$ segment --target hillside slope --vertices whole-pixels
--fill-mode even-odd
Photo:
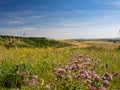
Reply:
[[[25,47],[32,48],[39,47],[37,48],[48,47],[53,47],[57,48],[71,46],[71,44],[63,43],[65,42],[60,42],[55,40],[49,39],[43,37],[39,38],[31,37],[22,37],[8,36],[0,36],[0,45],[6,47],[6,48],[15,47]]]

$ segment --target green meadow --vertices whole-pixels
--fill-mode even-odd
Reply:
[[[90,46],[82,48],[80,48],[68,46],[68,48],[57,48],[49,46],[38,48],[40,47],[33,47],[35,48],[27,47],[19,47],[17,46],[8,48],[1,44],[0,49],[0,90],[119,90],[120,88],[120,47],[119,45],[112,48],[106,46],[102,47],[98,46]]]

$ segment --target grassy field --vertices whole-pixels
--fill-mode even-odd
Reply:
[[[66,48],[54,48],[49,46],[47,47],[38,48],[14,47],[10,47],[9,49],[3,46],[0,46],[0,90],[52,90],[120,90],[120,84],[119,86],[120,80],[120,52],[120,48],[119,44],[110,43],[106,42],[99,42],[87,41],[79,42],[79,43],[75,41],[64,41],[65,43],[68,42],[72,44],[77,46]]]

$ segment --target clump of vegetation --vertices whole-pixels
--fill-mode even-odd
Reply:
[[[30,72],[30,70],[27,70],[27,68],[25,64],[19,64],[21,65],[17,65],[14,67],[3,77],[3,81],[1,82],[2,84],[1,83],[2,87],[8,88],[6,89],[14,88],[18,90],[22,88],[21,87],[25,86],[30,88],[34,86],[34,88],[38,88],[43,85],[44,82],[42,80],[38,79],[38,76]]]

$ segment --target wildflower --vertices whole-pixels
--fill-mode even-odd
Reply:
[[[83,59],[81,58],[77,60],[80,62],[78,63],[82,63]]]
[[[46,85],[45,88],[48,90],[50,89],[50,85]]]
[[[85,71],[81,71],[80,73],[83,78],[89,78],[90,75],[89,72]]]
[[[29,72],[25,71],[21,73],[21,76],[25,78],[27,78],[29,76]]]
[[[94,86],[88,85],[88,90],[96,90],[96,88]]]
[[[102,80],[106,80],[106,77],[104,76],[101,77]]]
[[[31,87],[35,85],[35,81],[36,80],[32,79],[28,81],[28,86]]]
[[[57,78],[60,79],[58,78],[62,78],[64,77],[60,74],[57,74]]]
[[[105,76],[105,77],[111,80],[112,80],[112,74],[108,73],[107,73],[103,75]]]
[[[72,70],[76,69],[76,67],[77,66],[73,65],[71,67]]]
[[[92,75],[95,80],[99,80],[101,78],[96,74],[94,74]]]
[[[68,64],[65,69],[67,72],[71,69],[71,68]]]
[[[36,79],[35,80],[39,77],[37,75],[33,75],[32,78],[32,79]]]
[[[86,64],[87,65],[91,65],[90,62],[91,61],[86,61],[85,65]]]
[[[66,70],[64,69],[58,69],[57,72],[57,74],[62,74],[66,73]]]
[[[72,76],[68,75],[67,77],[70,79],[72,79]]]
[[[106,88],[102,87],[97,90],[106,90]]]
[[[105,86],[109,86],[109,81],[107,80],[103,80],[103,85]]]
[[[84,81],[86,82],[84,83],[92,83],[92,81],[88,79]]]
[[[23,83],[28,86],[31,87],[35,85],[35,80],[33,79],[29,80],[23,80]]]

